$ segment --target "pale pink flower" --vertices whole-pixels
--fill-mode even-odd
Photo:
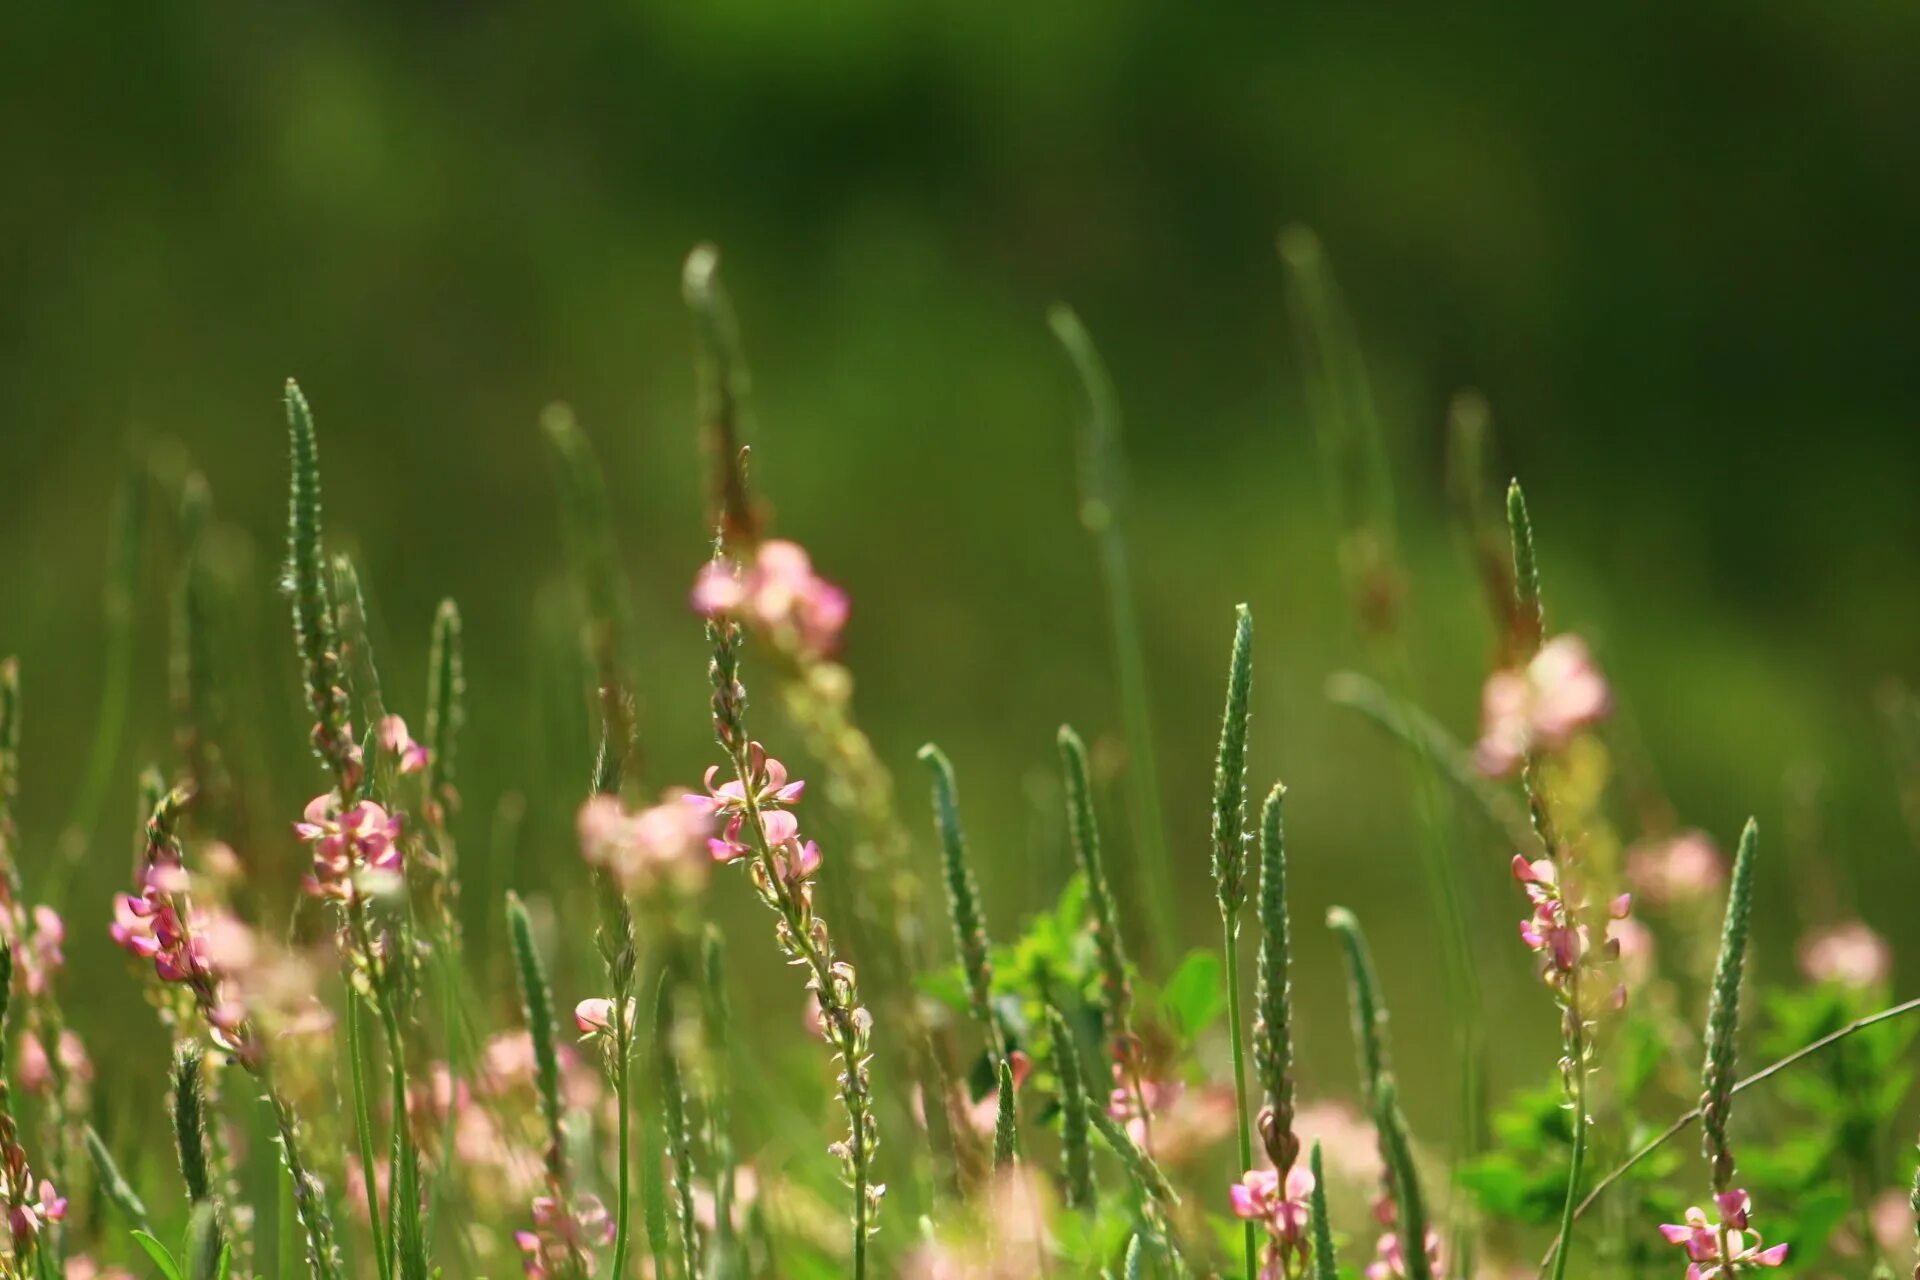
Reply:
[[[1249,1169],[1229,1190],[1230,1208],[1236,1217],[1263,1223],[1268,1235],[1264,1273],[1282,1277],[1307,1258],[1309,1250],[1307,1231],[1310,1209],[1309,1198],[1317,1185],[1311,1171],[1297,1164],[1283,1178],[1272,1168]]]
[[[792,805],[800,800],[806,784],[800,780],[789,781],[787,769],[782,762],[768,754],[758,741],[748,744],[748,771],[756,807],[763,808]],[[716,765],[708,768],[703,779],[707,794],[684,793],[685,803],[709,815],[743,811],[748,793],[737,778],[730,778],[715,785],[721,769]]]
[[[589,998],[576,1004],[574,1018],[583,1040],[603,1036],[611,1036],[614,1031],[615,1002],[609,998]],[[625,1021],[629,1030],[635,1025],[636,1001],[630,996],[626,1002]]]
[[[1321,1146],[1330,1180],[1336,1178],[1358,1183],[1370,1182],[1377,1174],[1380,1162],[1378,1139],[1374,1126],[1354,1105],[1342,1100],[1316,1100],[1303,1103],[1297,1109],[1293,1128],[1306,1149],[1317,1143]]]
[[[547,1277],[563,1271],[578,1257],[586,1275],[593,1275],[595,1268],[594,1247],[612,1243],[616,1225],[597,1196],[586,1194],[577,1198],[570,1208],[551,1196],[538,1196],[532,1202],[533,1230],[517,1231],[514,1236],[517,1247],[521,1250],[523,1271],[528,1277]]]
[[[19,1087],[29,1093],[40,1094],[50,1089],[54,1080],[51,1066],[40,1037],[30,1034],[22,1037],[19,1047],[17,1069]],[[58,1053],[61,1066],[72,1079],[91,1080],[93,1069],[82,1042],[73,1032],[63,1029],[60,1035]]]
[[[1872,989],[1887,983],[1892,971],[1892,953],[1888,942],[1862,921],[1852,920],[1815,932],[1803,939],[1799,948],[1799,961],[1802,971],[1812,982],[1835,984],[1854,989]]]
[[[1523,670],[1498,670],[1489,677],[1483,691],[1482,736],[1475,750],[1476,765],[1489,776],[1504,776],[1513,772],[1531,751],[1558,749],[1610,710],[1610,691],[1582,640],[1572,635],[1561,635],[1546,642]]]
[[[429,764],[429,751],[412,738],[405,720],[398,715],[389,714],[379,722],[378,733],[381,746],[395,758],[398,772],[404,775],[422,772]]]
[[[1876,1196],[1870,1208],[1870,1223],[1874,1239],[1883,1253],[1893,1256],[1913,1248],[1915,1241],[1915,1213],[1911,1205],[1909,1191],[1889,1189]]]
[[[64,1280],[136,1280],[134,1273],[118,1266],[103,1267],[88,1255],[73,1255],[68,1258],[65,1269]]]
[[[301,821],[293,825],[297,835],[314,849],[313,869],[304,886],[308,893],[349,902],[366,891],[359,874],[366,870],[382,877],[396,877],[404,873],[400,842],[401,820],[376,803],[363,800],[343,810],[336,795],[330,791],[309,801]]]
[[[692,596],[693,609],[704,616],[738,615],[776,634],[790,637],[801,649],[818,654],[832,651],[849,616],[849,600],[844,590],[815,573],[806,550],[787,540],[768,540],[758,547],[753,564],[737,574],[725,561],[710,561],[698,574]]]
[[[1365,1269],[1366,1280],[1404,1280],[1408,1272],[1404,1245],[1398,1233],[1388,1233],[1380,1236],[1376,1246],[1376,1259]],[[1436,1278],[1443,1274],[1440,1236],[1436,1229],[1429,1228],[1426,1233],[1425,1250],[1430,1270]]]
[[[1688,1280],[1720,1280],[1754,1270],[1781,1266],[1789,1253],[1786,1243],[1763,1248],[1760,1236],[1749,1227],[1750,1201],[1745,1190],[1733,1189],[1714,1197],[1718,1221],[1710,1221],[1703,1209],[1692,1207],[1687,1210],[1684,1224],[1661,1224],[1659,1231],[1668,1242],[1685,1249],[1689,1263]],[[1727,1248],[1723,1256],[1720,1240],[1724,1231]]]
[[[1727,861],[1709,835],[1697,830],[1687,830],[1666,838],[1640,843],[1629,852],[1625,874],[1636,892],[1658,905],[1717,899],[1727,879]]]
[[[669,791],[661,803],[629,813],[615,796],[597,795],[586,802],[578,814],[577,829],[583,857],[589,864],[606,868],[626,892],[634,892],[656,884],[664,877],[697,877],[703,873],[706,860],[699,856],[704,851],[713,826],[711,817],[686,803],[686,792]]]
[[[67,1213],[68,1201],[57,1193],[50,1181],[43,1179],[38,1183],[38,1195],[33,1197],[31,1173],[21,1164],[19,1172],[28,1189],[22,1202],[9,1209],[9,1224],[16,1249],[37,1238],[39,1232],[45,1225],[63,1220]]]

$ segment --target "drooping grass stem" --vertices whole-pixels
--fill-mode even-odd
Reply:
[[[1060,303],[1049,310],[1049,324],[1077,370],[1087,396],[1088,413],[1081,446],[1081,522],[1096,544],[1107,599],[1123,726],[1134,784],[1127,789],[1140,869],[1139,878],[1156,954],[1167,958],[1177,953],[1176,886],[1163,812],[1145,657],[1122,517],[1126,501],[1125,456],[1118,403],[1107,368],[1074,310]]]

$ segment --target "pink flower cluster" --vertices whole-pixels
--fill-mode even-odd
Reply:
[[[28,913],[20,904],[12,903],[0,909],[0,932],[11,945],[24,988],[29,995],[40,996],[48,990],[55,974],[64,966],[65,923],[58,912],[46,905],[36,905]]]
[[[576,1264],[589,1277],[596,1271],[593,1248],[613,1242],[616,1227],[604,1204],[595,1196],[588,1194],[578,1197],[570,1208],[553,1196],[545,1195],[532,1199],[533,1229],[515,1232],[514,1240],[521,1252],[524,1275],[539,1278],[571,1273]]]
[[[1789,1251],[1786,1243],[1764,1248],[1760,1236],[1749,1227],[1750,1200],[1745,1190],[1733,1189],[1714,1196],[1719,1221],[1710,1223],[1706,1213],[1696,1206],[1688,1209],[1683,1224],[1664,1224],[1659,1229],[1668,1242],[1684,1248],[1689,1262],[1686,1280],[1717,1280],[1783,1264]]]
[[[1869,990],[1883,986],[1891,976],[1893,955],[1889,943],[1864,922],[1851,920],[1817,931],[1802,940],[1799,950],[1799,962],[1803,973],[1813,982],[1831,984],[1853,990]]]
[[[389,714],[380,721],[378,731],[381,746],[395,758],[397,770],[403,775],[420,773],[428,766],[430,756],[427,749],[412,738],[405,720],[401,716]]]
[[[1548,858],[1530,862],[1524,856],[1515,854],[1512,865],[1515,878],[1523,885],[1534,911],[1519,924],[1522,939],[1538,956],[1542,978],[1550,988],[1564,992],[1575,969],[1594,958],[1589,927],[1579,919],[1579,905],[1569,900],[1560,881],[1558,867]],[[1621,894],[1608,903],[1609,922],[1626,921],[1631,909],[1631,894]],[[1610,936],[1601,949],[1602,956],[1609,961],[1619,958],[1620,942]],[[1623,1006],[1627,997],[1624,985],[1615,985],[1613,995],[1615,1007]]]
[[[1310,1209],[1309,1198],[1317,1185],[1311,1171],[1297,1164],[1283,1176],[1271,1168],[1248,1170],[1230,1190],[1231,1210],[1237,1218],[1264,1223],[1268,1238],[1260,1280],[1282,1280],[1306,1263],[1310,1250],[1308,1227]]]
[[[752,565],[738,575],[725,560],[710,561],[700,572],[691,597],[694,610],[705,617],[734,616],[791,639],[800,649],[814,653],[830,653],[836,646],[849,614],[849,600],[844,590],[814,572],[808,553],[795,542],[771,539],[758,545]]]
[[[1626,869],[1627,880],[1643,898],[1660,906],[1717,899],[1727,879],[1727,860],[1709,835],[1697,830],[1686,830],[1665,838],[1637,845],[1629,852]]]
[[[68,1209],[68,1199],[59,1195],[50,1181],[43,1179],[39,1180],[37,1196],[33,1189],[33,1175],[22,1161],[16,1169],[10,1167],[0,1179],[0,1193],[9,1195],[15,1177],[25,1189],[20,1203],[9,1208],[8,1221],[16,1249],[37,1238],[41,1229],[48,1224],[63,1221]]]
[[[578,813],[576,828],[583,857],[590,865],[605,868],[624,891],[631,893],[657,884],[665,877],[702,875],[704,862],[701,856],[714,826],[711,816],[686,803],[687,798],[704,802],[705,797],[692,797],[676,791],[660,803],[632,813],[613,795],[597,795],[588,800]]]
[[[368,871],[377,877],[398,878],[405,870],[399,841],[402,825],[399,815],[391,815],[379,804],[365,800],[343,808],[337,795],[330,791],[314,798],[305,808],[303,820],[293,825],[298,838],[313,846],[313,870],[304,882],[307,893],[348,903],[362,898],[370,888],[361,874]]]
[[[1496,777],[1511,775],[1533,751],[1557,749],[1607,714],[1611,705],[1610,691],[1583,641],[1572,635],[1561,635],[1546,642],[1523,669],[1498,670],[1489,677],[1483,690],[1482,733],[1473,755],[1481,772]]]
[[[750,813],[757,813],[760,836],[771,851],[776,872],[789,887],[804,887],[822,862],[817,843],[800,839],[798,819],[785,807],[799,801],[807,784],[800,780],[789,781],[785,765],[767,754],[760,742],[749,743],[747,758],[751,795],[737,778],[716,784],[719,768],[709,768],[705,776],[706,795],[688,793],[684,801],[694,812],[710,819],[725,818],[720,835],[708,838],[708,848],[715,862],[730,863],[748,858],[757,883],[764,877],[764,870],[754,858],[759,844],[746,831]]]
[[[219,1045],[237,1054],[249,1055],[255,1048],[247,1031],[247,1010],[228,981],[228,974],[248,966],[253,956],[252,933],[239,921],[220,912],[195,913],[188,904],[189,875],[177,862],[160,860],[147,863],[140,895],[116,894],[110,935],[127,953],[152,962],[161,981],[191,988]]]
[[[1365,1280],[1402,1280],[1409,1275],[1404,1244],[1398,1232],[1381,1235],[1376,1245],[1376,1259],[1365,1268]],[[1428,1228],[1424,1243],[1429,1272],[1437,1278],[1443,1274],[1441,1239],[1436,1229]]]

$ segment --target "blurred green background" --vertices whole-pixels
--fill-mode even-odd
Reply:
[[[1217,928],[1204,869],[1208,779],[1233,603],[1250,601],[1258,628],[1254,779],[1287,778],[1301,918],[1346,899],[1373,922],[1404,1037],[1441,1045],[1439,973],[1397,753],[1321,695],[1326,675],[1358,661],[1290,336],[1275,231],[1302,222],[1323,235],[1370,357],[1401,494],[1415,658],[1428,705],[1469,736],[1490,640],[1469,566],[1447,528],[1441,478],[1446,403],[1465,386],[1490,398],[1506,468],[1529,484],[1555,622],[1595,641],[1682,816],[1729,841],[1748,811],[1798,850],[1764,877],[1762,966],[1787,968],[1796,914],[1854,910],[1905,945],[1920,872],[1901,826],[1871,693],[1888,676],[1920,677],[1920,392],[1913,351],[1920,212],[1920,9],[1891,4],[1631,5],[1570,16],[1483,3],[1417,15],[1137,3],[1069,6],[720,1],[683,6],[474,3],[15,7],[0,58],[0,650],[22,655],[29,713],[22,818],[37,879],[76,810],[102,692],[108,515],[129,438],[208,474],[240,592],[233,644],[249,764],[273,763],[286,818],[306,795],[292,655],[274,585],[285,498],[281,380],[298,375],[320,421],[330,539],[358,554],[373,593],[390,700],[418,716],[431,609],[447,593],[466,611],[472,710],[463,761],[466,844],[482,847],[499,795],[518,788],[533,804],[517,863],[485,872],[468,908],[488,921],[507,878],[536,889],[576,876],[563,805],[585,771],[585,744],[555,738],[535,659],[560,634],[559,543],[538,411],[567,399],[602,453],[640,614],[647,749],[659,779],[695,779],[708,754],[700,634],[684,602],[705,538],[681,258],[702,238],[721,244],[756,377],[756,473],[782,534],[802,540],[856,601],[847,647],[867,722],[925,831],[915,746],[934,737],[954,756],[995,922],[1051,901],[1062,867],[1051,777],[1056,724],[1117,740],[1117,706],[1099,576],[1074,510],[1078,387],[1043,323],[1048,302],[1071,300],[1105,350],[1124,400],[1135,487],[1130,529],[1188,937],[1199,944]],[[136,613],[133,706],[73,901],[74,1022],[102,1043],[124,1022],[122,965],[100,933],[127,859],[136,768],[166,754],[166,519],[152,515]],[[1309,1092],[1347,1089],[1350,1072],[1330,949],[1301,929]],[[1496,1002],[1528,981],[1498,842],[1460,827],[1484,867],[1485,967]],[[1543,1000],[1512,1031],[1546,1044],[1554,1019]],[[1501,1075],[1539,1077],[1544,1054]],[[1443,1110],[1435,1080],[1414,1101]]]

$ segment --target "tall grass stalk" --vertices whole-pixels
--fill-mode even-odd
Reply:
[[[677,1041],[678,1035],[673,1002],[672,974],[663,974],[656,994],[654,1046],[662,1107],[662,1119],[677,1211],[684,1275],[695,1278],[703,1274],[701,1239],[697,1224],[693,1188],[695,1172],[691,1134],[687,1114],[687,1098]]]
[[[1080,521],[1096,545],[1106,595],[1127,750],[1134,781],[1128,789],[1142,897],[1145,901],[1155,952],[1164,958],[1177,954],[1176,886],[1163,811],[1145,656],[1123,522],[1127,496],[1126,462],[1119,405],[1108,371],[1082,322],[1070,307],[1058,303],[1047,313],[1050,327],[1077,370],[1087,399],[1087,418],[1080,442],[1081,468]]]
[[[1290,276],[1289,302],[1303,370],[1307,400],[1335,522],[1340,531],[1339,558],[1373,668],[1394,697],[1389,707],[1415,705],[1416,681],[1405,625],[1406,573],[1399,554],[1395,497],[1384,427],[1376,407],[1363,353],[1322,244],[1309,229],[1295,226],[1281,233],[1278,250]],[[1423,872],[1440,929],[1442,960],[1459,1062],[1458,1124],[1463,1167],[1483,1150],[1486,1041],[1483,1003],[1467,914],[1466,892],[1451,838],[1452,806],[1441,779],[1448,769],[1443,758],[1423,750],[1410,774]],[[1464,1272],[1473,1270],[1469,1196],[1459,1195],[1454,1226],[1455,1261]],[[1402,725],[1395,735],[1419,747],[1423,738]]]
[[[959,812],[955,779],[951,762],[936,745],[929,743],[919,749],[918,757],[928,768],[932,780],[935,823],[943,858],[943,875],[956,949],[968,992],[970,1012],[979,1025],[996,1068],[1008,1058],[1004,1031],[993,1003],[990,946],[977,881],[973,872]]]
[[[1257,977],[1254,1055],[1264,1100],[1257,1126],[1269,1160],[1283,1179],[1298,1158],[1300,1142],[1293,1130],[1294,1112],[1293,1052],[1290,975],[1290,923],[1288,918],[1286,856],[1281,808],[1287,789],[1276,783],[1263,806],[1260,827],[1261,866],[1259,908],[1261,935]]]
[[[1253,1159],[1242,1020],[1239,954],[1239,918],[1246,899],[1246,754],[1251,711],[1252,663],[1252,619],[1245,604],[1238,606],[1215,776],[1211,834],[1212,868],[1222,924],[1240,1168],[1252,1169]],[[1257,1273],[1258,1241],[1254,1222],[1242,1223],[1246,1280]]]
[[[1098,1207],[1091,1152],[1089,1115],[1092,1104],[1073,1032],[1058,1010],[1048,1008],[1048,1022],[1061,1094],[1061,1135],[1066,1199],[1069,1206],[1090,1213]]]

